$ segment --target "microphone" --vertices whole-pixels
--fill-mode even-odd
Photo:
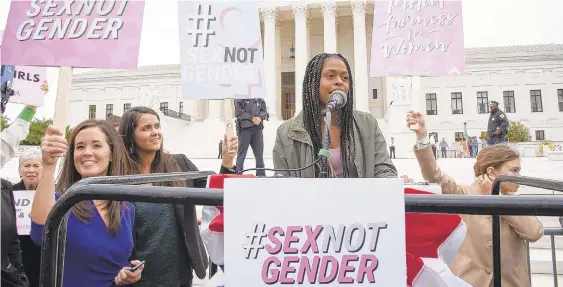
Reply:
[[[330,94],[326,109],[331,111],[333,110],[340,109],[346,105],[347,101],[347,94],[344,92],[340,90],[335,90]]]

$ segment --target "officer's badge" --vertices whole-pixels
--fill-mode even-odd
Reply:
[[[506,116],[503,114],[501,114],[500,117],[503,118]]]
[[[493,117],[492,120],[493,121],[496,119]]]

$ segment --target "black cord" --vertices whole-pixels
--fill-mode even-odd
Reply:
[[[321,160],[321,157],[319,157],[312,163],[306,166],[301,168],[291,169],[281,169],[261,168],[253,168],[247,169],[240,171],[237,172],[237,175],[240,175],[244,173],[244,172],[253,171],[275,171],[273,172],[280,171],[285,171],[292,172],[301,171],[311,167],[316,164]]]

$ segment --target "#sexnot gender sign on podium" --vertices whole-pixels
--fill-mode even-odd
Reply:
[[[404,185],[402,179],[358,179],[237,178],[225,180],[224,192],[225,228],[225,287],[254,287],[278,285],[307,286],[319,285],[332,286],[347,284],[354,286],[406,286],[405,214]]]

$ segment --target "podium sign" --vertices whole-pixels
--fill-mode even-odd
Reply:
[[[343,284],[379,286],[406,286],[406,269],[404,184],[402,179],[333,179],[265,178],[251,179],[225,179],[224,198],[225,220],[225,286],[233,287],[285,285],[308,286],[317,285],[334,286]]]

